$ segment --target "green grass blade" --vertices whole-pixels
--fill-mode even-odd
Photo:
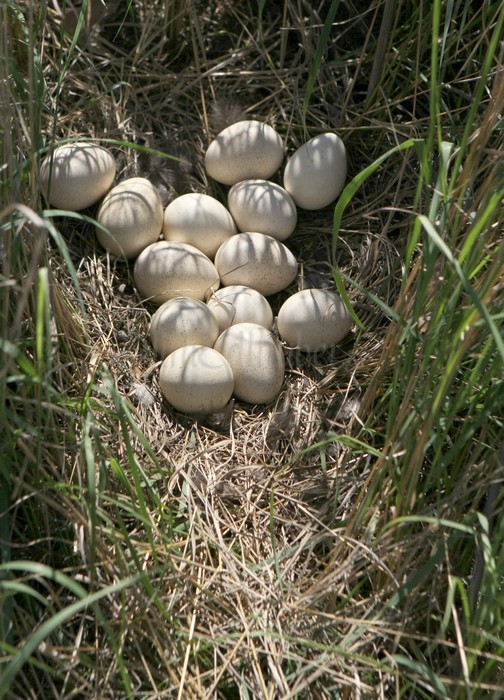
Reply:
[[[339,0],[332,0],[323,27],[320,38],[318,42],[313,62],[311,66],[305,90],[302,113],[303,119],[303,127],[306,131],[306,118],[311,97],[314,89],[315,83],[319,73],[322,60],[329,38],[339,5]]]
[[[492,70],[493,64],[498,53],[498,47],[501,42],[504,31],[504,11],[501,6],[500,10],[496,15],[496,19],[495,26],[487,46],[480,69],[480,76],[476,84],[469,111],[464,120],[464,129],[462,137],[458,145],[458,151],[453,163],[451,187],[452,191],[456,189],[458,185],[458,177],[463,160],[466,155],[466,148],[471,135],[474,131],[474,126],[478,121],[477,117],[483,97],[484,93],[487,89],[487,80]],[[465,191],[461,191],[460,196],[461,200],[465,195]]]
[[[418,140],[414,139],[409,139],[389,150],[377,159],[353,178],[343,190],[335,207],[333,215],[332,251],[334,259],[336,253],[339,235],[342,219],[346,209],[361,186],[369,177],[375,173],[382,163],[395,154],[418,146]],[[335,267],[333,273],[334,281],[337,289],[352,317],[358,326],[362,329],[363,325],[353,308],[343,283],[339,270]]]
[[[453,255],[447,244],[443,240],[430,220],[425,215],[419,215],[419,219],[422,226],[433,242],[452,266],[455,270],[463,286],[491,332],[502,359],[504,362],[504,340],[500,331],[485,305],[474,290],[463,271],[458,261]]]
[[[407,139],[407,140],[387,151],[359,173],[345,186],[334,209],[332,229],[333,229],[333,242],[332,246],[333,254],[336,252],[338,240],[342,219],[346,209],[359,189],[366,180],[377,171],[381,164],[393,155],[412,148],[417,148],[422,141],[418,139]]]
[[[482,211],[478,211],[475,217],[470,230],[467,235],[458,256],[459,264],[462,264],[475,248],[476,243],[488,226],[498,213],[504,193],[504,189],[491,193],[486,205]],[[485,259],[482,263],[486,263]]]
[[[137,575],[126,578],[113,585],[104,588],[89,595],[82,586],[60,572],[38,563],[17,561],[0,566],[0,571],[10,572],[18,570],[51,580],[68,589],[80,599],[53,615],[50,619],[41,624],[28,639],[12,660],[4,664],[0,680],[0,699],[7,697],[13,681],[23,666],[44,640],[52,634],[62,625],[80,612],[88,608],[98,611],[97,603],[108,596],[116,594],[133,586],[140,581],[141,576]],[[122,663],[122,675],[128,697],[132,697],[132,691],[126,669]],[[99,618],[104,622],[102,615],[97,613]]]
[[[426,681],[430,686],[431,684],[433,690],[443,698],[448,699],[451,695],[443,682],[430,667],[423,663],[400,654],[395,654],[390,658],[400,666],[404,667],[413,672]],[[428,688],[429,692],[431,689],[429,686]]]
[[[386,317],[398,324],[405,326],[406,330],[418,340],[419,338],[418,332],[409,324],[407,320],[403,318],[391,308],[388,304],[357,282],[344,273],[340,271],[338,277],[340,277],[364,295],[380,309]]]

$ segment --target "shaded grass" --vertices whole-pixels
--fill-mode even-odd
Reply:
[[[499,697],[502,691],[502,438],[502,182],[501,171],[502,58],[498,51],[504,14],[498,2],[473,10],[468,3],[375,3],[360,12],[350,3],[262,3],[259,27],[254,3],[213,5],[131,3],[94,22],[83,12],[69,34],[52,7],[2,3],[1,105],[3,130],[1,311],[2,315],[1,508],[0,695],[16,697],[383,697]],[[145,339],[149,312],[132,287],[129,266],[106,256],[93,239],[94,210],[72,218],[43,208],[37,180],[38,157],[55,140],[80,137],[106,140],[118,159],[120,175],[148,174],[169,198],[193,189],[225,198],[225,189],[207,180],[201,162],[209,138],[238,114],[268,120],[285,136],[291,152],[308,135],[337,128],[349,147],[351,179],[335,208],[301,216],[290,245],[303,264],[295,287],[339,283],[361,322],[339,350],[314,357],[288,353],[287,385],[274,406],[234,406],[203,423],[177,414],[160,401],[154,355]]]

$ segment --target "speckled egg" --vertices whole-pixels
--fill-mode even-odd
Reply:
[[[110,190],[103,200],[97,214],[97,221],[100,225],[96,227],[96,235],[102,246],[114,255],[129,258],[135,257],[145,248],[159,239],[163,220],[163,208],[160,196],[156,188],[148,179],[141,177],[133,177],[123,181]]]
[[[311,139],[297,150],[288,161],[285,168],[283,181],[284,187],[298,207],[309,210],[321,209],[330,204],[337,198],[344,186],[347,172],[347,159],[346,150],[343,142],[339,136],[332,132],[320,134]]]
[[[57,148],[43,160],[40,169],[41,186],[44,196],[53,207],[71,211],[79,211],[96,203],[108,190],[112,184],[116,174],[116,165],[113,156],[105,147],[89,142],[76,142],[62,145]]]
[[[297,211],[293,200],[284,188],[277,184],[270,181],[258,179],[252,179],[239,182],[230,188],[228,195],[228,207],[239,230],[244,231],[254,231],[269,235],[281,241],[289,237],[294,231],[297,221]]]
[[[256,323],[271,330],[273,323],[273,314],[270,304],[264,296],[254,289],[241,285],[234,285],[223,287],[212,294],[206,303],[218,324],[220,333],[233,324],[248,322]]]
[[[255,232],[244,232],[235,235],[220,246],[215,257],[215,266],[221,278],[221,283],[226,286],[240,284],[253,288],[265,296],[276,293],[287,287],[296,277],[298,267],[296,259],[290,250],[281,242],[270,236]]]
[[[195,247],[182,243],[167,241],[157,241],[144,249],[138,257],[135,263],[133,273],[136,286],[142,296],[157,305],[177,296],[187,296],[203,300],[219,287],[219,275],[211,260]]]
[[[234,381],[232,369],[226,359],[217,351],[209,347],[197,345],[191,345],[177,349],[166,357],[160,368],[159,383],[162,394],[173,407],[182,412],[193,414],[209,414],[223,409],[232,396]]]
[[[281,338],[290,347],[306,352],[312,352],[326,349],[339,343],[352,327],[352,318],[345,304],[339,295],[331,290],[321,289],[305,289],[294,294],[287,299],[280,308],[277,319],[277,327]]]
[[[189,297],[176,297],[162,304],[153,315],[150,323],[149,332],[152,344],[157,354],[163,358],[182,346],[194,345],[213,346],[219,334],[219,327],[215,316],[203,301]]]
[[[237,232],[236,225],[230,213],[222,203],[209,195],[197,193],[187,193],[176,198],[168,205],[164,213],[163,233],[165,240],[181,242],[195,246],[210,258],[214,257],[217,250],[222,243]]]
[[[274,399],[279,393],[283,384],[285,368],[285,361],[282,347],[272,333],[262,326],[252,323],[240,323],[229,327],[218,338],[214,347],[219,352],[226,358],[232,369],[234,377],[234,388],[233,392],[237,398],[252,404],[259,404],[266,403]]]
[[[210,144],[205,155],[205,167],[208,175],[219,182],[228,185],[232,185],[242,180],[257,178],[268,179],[278,170],[282,162],[285,150],[283,141],[279,134],[269,125],[256,120],[243,120],[230,125],[220,132]]]

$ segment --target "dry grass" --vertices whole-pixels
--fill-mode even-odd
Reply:
[[[466,694],[469,675],[460,611],[445,625],[453,576],[470,571],[463,531],[442,531],[433,523],[418,522],[406,532],[384,527],[397,514],[402,442],[384,444],[388,417],[380,402],[391,381],[400,327],[391,324],[387,309],[404,310],[419,269],[405,269],[411,220],[429,195],[419,189],[419,160],[412,149],[393,156],[361,186],[345,213],[334,254],[333,209],[302,213],[289,245],[300,261],[299,277],[289,290],[270,299],[275,312],[288,292],[308,286],[333,286],[336,269],[356,282],[347,290],[364,329],[356,328],[338,349],[313,356],[285,351],[288,370],[284,390],[271,406],[249,406],[235,402],[222,414],[200,421],[178,414],[162,401],[157,381],[157,361],[147,337],[151,309],[134,289],[130,265],[110,258],[95,240],[92,219],[55,217],[64,245],[22,210],[8,234],[12,271],[4,266],[2,310],[8,340],[26,354],[34,369],[32,380],[20,379],[19,355],[10,354],[3,376],[3,443],[9,462],[8,545],[19,590],[2,612],[10,626],[2,653],[7,662],[40,627],[82,600],[82,607],[55,624],[18,670],[10,688],[11,698],[306,698],[425,697]],[[341,2],[305,114],[302,104],[331,2],[262,3],[262,21],[258,23],[256,2],[181,2],[110,3],[102,16],[93,1],[77,43],[71,46],[76,23],[54,3],[22,6],[24,20],[9,12],[12,63],[29,86],[43,79],[43,94],[32,106],[9,99],[4,85],[4,154],[10,154],[8,181],[21,183],[21,192],[4,191],[2,206],[21,200],[34,212],[40,211],[36,153],[54,140],[81,137],[106,140],[118,161],[118,180],[135,174],[151,178],[167,202],[186,191],[201,191],[225,200],[225,188],[207,179],[202,160],[209,141],[223,126],[245,116],[269,122],[284,136],[291,152],[309,135],[336,129],[348,146],[351,178],[404,139],[425,137],[429,121],[429,86],[422,72],[430,37],[405,29],[400,54],[392,40],[414,11],[405,3],[373,3],[359,12],[352,2]],[[444,82],[451,85],[452,103],[443,115],[443,128],[459,139],[476,77],[470,56],[481,57],[483,37],[468,37]],[[483,471],[480,452],[467,499],[477,509],[498,475],[499,462]],[[489,162],[478,164],[473,191],[483,200],[498,150],[490,130],[483,144]],[[496,672],[484,676],[479,691],[495,697],[502,687],[502,661],[498,644],[474,653],[489,661],[494,653]],[[25,29],[35,41],[35,63],[16,37]],[[438,496],[422,501],[421,516],[437,515]],[[55,578],[17,562],[36,562],[62,574]],[[438,514],[449,519],[456,497],[447,495]],[[28,178],[17,177],[25,153],[32,154]],[[481,121],[492,100],[487,93],[476,118]],[[485,297],[490,305],[499,290],[493,285]],[[38,270],[47,268],[48,286],[44,287]],[[499,251],[500,233],[488,240]]]

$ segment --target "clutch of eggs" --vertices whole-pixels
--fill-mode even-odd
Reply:
[[[190,192],[177,197],[164,210],[158,192],[147,178],[128,178],[110,189],[117,171],[113,157],[104,147],[83,141],[57,147],[41,164],[41,188],[50,205],[77,212],[103,199],[97,213],[96,236],[104,248],[116,256],[136,259],[132,275],[141,296],[158,306],[148,327],[152,345],[162,361],[159,386],[166,399],[178,410],[188,413],[209,413],[221,409],[233,395],[248,403],[267,403],[276,397],[283,386],[285,363],[282,346],[271,332],[275,316],[266,297],[285,289],[294,281],[299,267],[293,253],[282,243],[294,232],[297,222],[297,207],[310,210],[326,207],[336,199],[344,186],[347,170],[346,147],[335,133],[319,134],[298,148],[285,164],[282,186],[269,180],[280,168],[286,152],[283,139],[270,125],[254,120],[243,120],[224,129],[209,145],[204,159],[208,176],[228,186],[227,207],[210,195]],[[287,347],[306,352],[320,351],[339,343],[352,326],[352,319],[342,299],[331,290],[309,289],[291,295],[280,308],[277,319],[278,334]]]

